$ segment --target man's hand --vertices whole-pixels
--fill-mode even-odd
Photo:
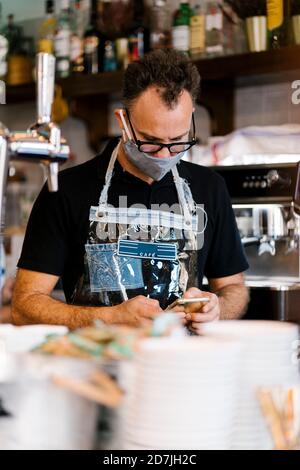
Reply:
[[[112,308],[111,323],[116,324],[123,324],[134,327],[145,326],[150,325],[152,320],[162,312],[158,301],[154,299],[150,299],[141,295],[139,295]]]
[[[205,292],[193,287],[187,290],[183,297],[184,298],[209,297],[209,302],[203,303],[200,302],[198,303],[188,305],[184,308],[185,314],[186,312],[185,319],[186,324],[190,330],[196,333],[200,333],[201,329],[201,326],[203,323],[216,321],[220,319],[221,312],[220,308],[219,299],[215,294],[209,292]]]

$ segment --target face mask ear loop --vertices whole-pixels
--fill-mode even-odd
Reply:
[[[127,133],[127,137],[129,140],[133,140],[125,119],[124,117],[123,110],[121,110],[120,113],[120,117],[122,121],[122,123],[124,127],[123,131],[122,129],[123,137],[123,138],[125,142],[125,137]]]

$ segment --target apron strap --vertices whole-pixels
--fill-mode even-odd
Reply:
[[[179,175],[178,170],[176,165],[172,170],[173,177],[176,188],[178,194],[179,202],[183,210],[184,220],[185,218],[185,224],[189,227],[193,226],[192,225],[192,214],[188,206],[184,193],[183,185],[184,181]]]
[[[99,200],[99,208],[107,206],[108,192],[111,182],[112,179],[115,162],[117,158],[120,142],[119,143],[114,150],[110,159],[106,173],[105,179],[105,183],[101,192]]]

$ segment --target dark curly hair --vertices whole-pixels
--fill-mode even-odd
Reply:
[[[200,89],[200,76],[196,67],[185,54],[175,50],[156,50],[147,54],[142,58],[130,64],[125,72],[123,82],[123,104],[130,109],[130,105],[150,86],[155,86],[160,90],[162,100],[169,108],[173,108],[177,103],[180,95],[184,89],[189,92],[194,102],[198,97]]]

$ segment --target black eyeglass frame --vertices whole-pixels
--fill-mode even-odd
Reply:
[[[181,142],[176,142],[165,144],[160,142],[152,141],[151,142],[147,141],[142,141],[137,138],[129,116],[129,111],[125,108],[126,115],[134,138],[135,143],[137,146],[139,151],[150,154],[154,152],[150,151],[141,150],[142,145],[155,145],[159,147],[155,152],[160,152],[159,151],[164,147],[168,148],[170,154],[176,154],[181,153],[177,151],[173,153],[171,150],[172,147],[180,145],[188,146],[184,151],[190,150],[198,141],[196,137],[196,133],[194,113],[192,113],[193,136],[191,141]]]

